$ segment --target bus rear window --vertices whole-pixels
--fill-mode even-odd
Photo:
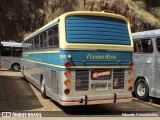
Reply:
[[[114,18],[105,17],[95,16],[71,16],[66,18],[66,38],[68,43],[81,43],[100,44],[110,44],[131,45],[131,43],[129,35],[127,23],[123,20],[118,19]]]

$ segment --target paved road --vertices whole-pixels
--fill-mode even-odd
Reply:
[[[147,103],[134,99],[132,102],[124,103],[109,104],[101,105],[80,106],[73,106],[67,107],[61,106],[52,100],[48,99],[43,99],[41,96],[40,92],[34,86],[29,83],[24,79],[23,78],[20,72],[13,72],[4,70],[0,70],[0,111],[13,111],[38,112],[42,112],[43,110],[43,116],[74,116],[79,115],[77,116],[100,115],[104,116],[107,115],[114,115],[114,116],[118,115],[122,115],[122,113],[142,113],[140,112],[147,113],[156,113],[160,115],[160,103],[154,104],[156,103]]]

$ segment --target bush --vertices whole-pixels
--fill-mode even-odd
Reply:
[[[154,10],[154,14],[156,17],[157,18],[160,20],[160,7],[158,7]]]
[[[141,8],[145,9],[146,5],[144,4],[146,3],[141,0],[140,0],[135,2],[139,8]]]

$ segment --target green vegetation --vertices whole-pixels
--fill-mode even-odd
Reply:
[[[156,18],[160,20],[160,0],[131,0],[134,1],[136,3],[139,8],[141,8],[145,9],[155,16]]]

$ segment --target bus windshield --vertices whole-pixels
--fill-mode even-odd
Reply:
[[[126,45],[131,45],[130,37],[129,36],[128,27],[126,21],[120,19],[107,17],[93,16],[70,16],[66,18],[66,34],[67,42],[70,43],[77,43],[102,44],[109,44]]]

